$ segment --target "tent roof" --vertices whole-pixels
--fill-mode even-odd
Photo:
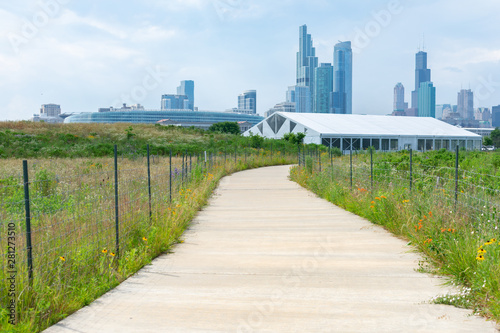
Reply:
[[[371,115],[320,114],[314,113],[300,113],[276,112],[278,114],[287,118],[323,135],[363,135],[372,136],[376,135],[413,136],[441,136],[468,137],[472,139],[476,139],[481,138],[481,136],[430,117],[403,117]]]

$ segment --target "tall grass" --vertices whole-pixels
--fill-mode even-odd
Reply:
[[[375,154],[373,172],[369,154],[355,155],[352,169],[353,183],[351,188],[351,172],[349,156],[331,159],[327,153],[322,154],[323,171],[319,173],[318,166],[310,166],[310,161],[305,166],[292,168],[291,179],[335,204],[386,228],[390,232],[407,240],[413,247],[424,255],[425,260],[421,264],[420,270],[447,276],[450,283],[460,286],[461,292],[455,295],[442,295],[430,301],[472,309],[488,318],[500,321],[500,254],[499,177],[495,176],[497,169],[493,163],[499,155],[461,152],[459,157],[460,165],[458,182],[455,182],[455,156],[451,153],[443,151],[415,155],[410,192],[409,153]],[[476,170],[488,170],[493,174],[479,174]],[[311,157],[311,161],[318,161],[318,155]]]
[[[184,158],[174,157],[172,164],[172,192],[170,192],[170,166],[168,158],[156,158],[151,167],[151,216],[150,212],[146,158],[120,158],[118,162],[119,182],[119,251],[116,245],[115,210],[114,162],[112,158],[35,160],[30,162],[31,215],[33,258],[33,278],[31,284],[28,278],[23,181],[21,175],[21,160],[5,160],[0,169],[2,173],[0,188],[0,222],[0,248],[2,267],[0,271],[0,330],[15,332],[38,332],[51,325],[94,300],[121,282],[160,254],[167,252],[180,241],[183,233],[195,215],[205,204],[221,178],[233,172],[263,166],[295,163],[296,156],[282,151],[271,151],[260,149],[248,149],[232,156],[223,151],[210,151],[206,163],[204,155]],[[8,307],[12,298],[7,294],[10,286],[7,250],[9,222],[14,224],[16,233],[16,325],[9,325]]]

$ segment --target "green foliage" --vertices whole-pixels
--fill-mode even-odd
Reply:
[[[255,148],[260,148],[264,146],[264,138],[258,135],[253,135],[253,133],[250,137],[250,147]]]
[[[224,133],[237,135],[241,134],[240,128],[237,122],[223,122],[219,123],[216,123],[210,126],[209,131],[212,132]]]
[[[174,155],[188,151],[191,155],[226,146],[232,146],[270,149],[271,144],[281,149],[296,150],[297,146],[289,141],[281,140],[271,140],[256,136],[242,137],[239,133],[239,126],[235,123],[226,124],[230,131],[238,134],[221,133],[220,131],[210,132],[195,128],[185,128],[174,126],[168,126],[141,124],[135,124],[131,126],[127,124],[45,124],[25,122],[0,122],[0,158],[45,158],[58,157],[62,158],[95,157],[112,157],[114,153],[114,145],[118,145],[118,155],[145,156],[148,143],[150,147],[150,153],[156,155],[168,155],[171,149]]]
[[[331,152],[334,157],[341,157],[342,155],[342,150],[341,152],[340,148],[335,148],[337,147],[333,148],[332,147]]]
[[[500,187],[500,154],[475,151],[469,152],[460,152],[459,159],[458,190],[455,194],[455,153],[444,150],[413,154],[413,189],[409,191],[409,153],[404,151],[393,153],[374,153],[374,177],[370,179],[370,154],[361,154],[354,157],[354,183],[351,189],[349,174],[350,165],[349,158],[342,157],[334,159],[334,168],[313,173],[306,158],[305,168],[293,168],[291,178],[320,196],[343,208],[382,226],[389,231],[405,239],[423,254],[426,262],[431,268],[424,269],[448,277],[462,292],[437,297],[430,301],[440,304],[448,304],[473,310],[495,320],[500,320],[500,239],[498,206],[500,202],[498,198]],[[455,195],[459,198],[455,204]]]
[[[293,144],[302,144],[305,137],[305,134],[303,133],[296,133],[298,134],[292,133],[286,133],[285,135],[284,133],[283,140],[284,140]]]
[[[483,141],[483,145],[486,146],[491,146],[493,145],[493,141],[491,137],[489,135],[488,137],[484,137]]]
[[[135,136],[135,134],[133,132],[133,127],[132,126],[128,127],[125,131],[126,131],[126,135],[128,141],[129,140]]]
[[[500,147],[500,128],[497,127],[496,129],[491,132],[490,137],[492,141],[492,144],[496,147]]]

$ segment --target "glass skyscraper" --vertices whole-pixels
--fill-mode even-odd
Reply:
[[[181,81],[181,85],[177,88],[177,95],[183,95],[187,96],[188,100],[188,105],[187,109],[194,110],[194,81],[190,80],[183,80],[185,81]]]
[[[394,102],[393,111],[405,111],[406,107],[405,102],[405,89],[402,83],[399,83],[395,86],[394,91]]]
[[[254,90],[248,90],[238,96],[238,109],[241,110],[250,111],[247,113],[255,114],[257,113],[256,108],[256,101],[257,97],[256,96],[257,92]]]
[[[313,47],[313,43],[311,35],[307,33],[307,26],[304,25],[299,28],[299,51],[297,54],[297,73],[296,85],[300,87],[309,87],[311,96],[314,96],[314,82],[315,68],[318,67],[318,59],[315,54],[315,48]],[[312,112],[313,108],[313,103],[311,98],[310,104],[307,107],[306,112]]]
[[[332,113],[347,114],[352,114],[352,56],[351,41],[337,43],[334,48],[334,77],[333,92],[331,95],[332,109]]]
[[[330,113],[330,96],[333,91],[333,79],[334,71],[332,65],[329,63],[322,63],[321,66],[315,69],[315,87],[313,101],[313,113]]]
[[[185,95],[180,95],[164,94],[166,95],[162,95],[161,104],[161,110],[189,110],[188,105],[189,107],[189,101],[187,96]]]
[[[418,117],[430,117],[435,118],[436,96],[436,88],[434,87],[432,82],[422,82],[418,91]]]
[[[431,82],[431,70],[427,68],[427,54],[428,53],[421,51],[416,54],[415,84],[415,91],[412,92],[412,108],[419,109],[419,91],[418,91],[420,87],[423,82]]]
[[[458,93],[457,104],[457,111],[460,115],[461,118],[465,119],[470,120],[474,119],[474,103],[473,99],[474,97],[473,93],[471,89],[465,90],[467,89],[463,89]]]
[[[309,87],[297,86],[290,86],[287,92],[286,102],[291,103],[295,103],[295,112],[300,113],[311,113],[310,104],[311,106],[312,100],[311,92]]]

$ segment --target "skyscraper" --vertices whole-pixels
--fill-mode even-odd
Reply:
[[[315,68],[318,67],[318,59],[315,54],[315,48],[313,47],[313,43],[311,35],[307,33],[307,27],[308,26],[304,25],[299,28],[299,51],[297,54],[297,72],[296,85],[302,87],[309,87],[311,96],[313,96],[315,87],[314,86],[315,81],[314,78],[315,72]],[[306,112],[312,112],[313,108],[312,98],[309,106],[307,106]]]
[[[164,94],[166,95],[162,95],[161,105],[161,109],[164,110],[188,110],[189,102],[188,97],[185,95],[180,95]]]
[[[474,110],[473,93],[471,89],[466,90],[462,89],[458,94],[457,103],[457,111],[460,115],[460,117],[466,120],[470,120],[474,119]]]
[[[177,88],[177,95],[184,95],[188,97],[188,109],[193,110],[194,110],[194,81],[190,80],[183,80],[185,81],[181,81],[181,85]]]
[[[432,82],[422,82],[418,91],[418,117],[430,117],[435,118],[436,96],[436,88],[434,87]]]
[[[403,111],[408,107],[405,103],[405,91],[404,87],[402,83],[399,83],[395,86],[394,91],[394,102],[393,111]]]
[[[311,92],[309,87],[299,86],[290,86],[287,92],[286,102],[291,103],[295,103],[295,112],[300,113],[310,113],[311,111],[310,107],[312,99]]]
[[[333,66],[329,63],[322,63],[321,66],[315,69],[315,87],[313,101],[313,113],[330,113],[330,95],[333,91]]]
[[[431,82],[431,70],[427,68],[427,53],[423,51],[419,51],[416,55],[415,83],[415,91],[412,92],[412,99],[411,104],[412,108],[418,109],[419,107],[418,102],[419,104],[419,94],[418,90],[423,82]]]
[[[242,93],[242,94],[238,96],[238,109],[241,110],[249,111],[248,113],[252,114],[256,114],[256,97],[257,99],[256,94],[257,94],[255,90],[249,90]]]
[[[334,78],[333,93],[331,94],[332,106],[332,113],[348,114],[352,114],[352,56],[351,41],[346,42],[341,42],[335,45],[334,50]]]
[[[500,105],[496,106],[493,106],[492,109],[492,127],[500,127]]]

